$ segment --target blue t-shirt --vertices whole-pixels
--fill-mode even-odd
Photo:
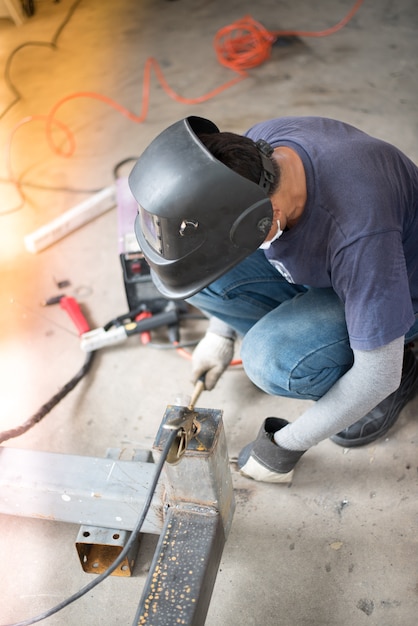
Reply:
[[[299,222],[274,242],[266,254],[270,262],[291,282],[313,287],[332,287],[344,303],[346,319],[352,349],[368,350],[383,346],[406,333],[415,321],[414,312],[418,312],[418,167],[395,147],[342,122],[318,117],[284,117],[261,123],[251,128],[246,134],[255,141],[262,138],[274,147],[287,146],[295,150],[301,158],[305,169],[307,188],[307,202]]]

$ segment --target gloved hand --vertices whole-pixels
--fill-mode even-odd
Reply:
[[[241,474],[257,481],[275,483],[290,483],[292,479],[295,465],[306,451],[290,450],[284,448],[275,442],[275,436],[280,430],[288,425],[288,421],[280,418],[272,417],[268,417],[263,423],[255,440],[243,448],[238,457],[238,464]]]
[[[221,376],[232,360],[234,353],[234,338],[221,336],[208,330],[203,338],[197,345],[192,354],[192,375],[194,384],[204,374],[204,382],[206,390],[212,390]]]

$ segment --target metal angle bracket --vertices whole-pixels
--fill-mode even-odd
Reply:
[[[83,570],[87,573],[100,574],[106,571],[118,557],[128,542],[132,533],[126,530],[106,528],[87,525],[82,525],[79,530],[75,545],[80,561]],[[126,557],[112,573],[113,576],[132,576],[134,566],[142,535],[139,534],[137,540],[131,547]],[[135,450],[132,458],[132,462],[153,463],[152,455],[150,450]],[[123,451],[116,448],[109,448],[105,458],[120,460]]]
[[[81,526],[75,544],[82,568],[87,573],[101,574],[106,571],[119,556],[130,538],[132,532],[115,529],[101,528],[90,526]],[[122,562],[114,571],[111,575],[125,577],[132,575],[135,562],[140,542],[141,535],[139,535],[137,541],[131,548],[125,559]]]

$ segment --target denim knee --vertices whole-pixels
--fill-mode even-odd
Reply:
[[[349,370],[353,363],[353,354],[345,340],[336,340],[328,344],[323,344],[319,342],[317,346],[306,346],[299,336],[280,336],[279,330],[272,334],[264,331],[261,324],[256,324],[244,337],[241,348],[241,356],[245,372],[253,383],[268,394],[299,399],[317,400],[325,394],[343,374]]]

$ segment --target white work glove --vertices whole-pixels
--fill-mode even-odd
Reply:
[[[215,318],[211,318],[210,324],[206,333],[202,340],[198,343],[192,355],[192,379],[195,384],[200,377],[203,377],[206,390],[212,390],[222,374],[226,369],[230,363],[234,355],[234,348],[235,332],[228,326]],[[222,335],[215,332],[217,329]]]

